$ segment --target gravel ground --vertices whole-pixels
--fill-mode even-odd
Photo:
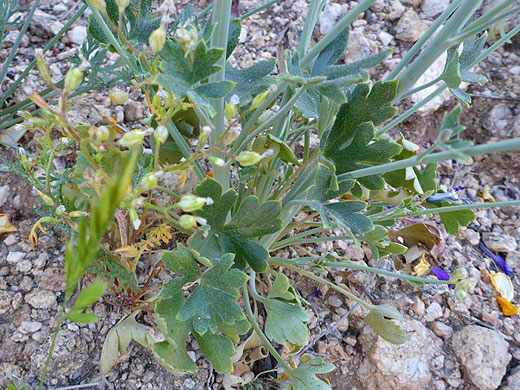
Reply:
[[[520,389],[520,316],[505,317],[496,302],[494,289],[481,278],[482,270],[494,271],[491,261],[477,246],[481,240],[491,249],[504,256],[515,272],[513,283],[516,290],[520,290],[520,213],[517,207],[498,210],[485,209],[477,213],[477,219],[455,237],[449,237],[439,261],[448,272],[463,266],[479,281],[474,292],[466,303],[457,302],[447,287],[427,286],[419,288],[386,277],[355,273],[328,273],[327,278],[347,285],[355,292],[376,303],[393,303],[408,318],[403,326],[414,334],[403,346],[394,346],[378,338],[363,324],[364,310],[324,287],[291,274],[302,297],[320,289],[322,295],[309,298],[310,327],[312,344],[308,351],[335,364],[337,369],[327,376],[335,389],[364,389],[402,390],[426,389],[507,390]],[[46,358],[58,309],[64,297],[63,240],[52,232],[41,237],[34,252],[28,242],[29,230],[37,218],[31,210],[34,201],[29,188],[14,175],[0,173],[0,213],[8,213],[19,232],[0,237],[0,387],[10,378],[23,378],[32,388],[36,385]],[[105,379],[100,373],[98,363],[102,344],[108,331],[127,313],[122,309],[98,302],[93,309],[101,320],[89,325],[65,323],[60,330],[47,382],[48,388],[89,384],[96,389],[221,389],[222,376],[216,375],[202,357],[194,341],[187,347],[201,369],[195,374],[175,378],[157,363],[149,352],[134,342]],[[488,84],[468,88],[475,101],[470,109],[465,109],[461,121],[468,129],[463,136],[476,142],[520,136],[520,42],[517,38],[489,58],[477,71],[491,79]],[[449,1],[436,0],[379,0],[354,23],[346,61],[356,60],[390,46],[394,51],[390,58],[372,72],[373,77],[379,77],[390,70]],[[294,47],[305,20],[306,0],[283,1],[246,21],[240,44],[230,61],[237,67],[248,67],[258,60],[282,56],[285,49]],[[486,184],[497,201],[520,199],[520,152],[474,158],[473,166],[446,162],[441,165],[440,187],[465,186],[468,197],[476,197]],[[72,0],[58,2],[42,1],[41,11],[22,43],[21,56],[14,60],[12,69],[19,74],[34,56],[34,48],[43,46],[78,3]],[[97,124],[102,122],[96,106],[130,127],[145,116],[141,97],[136,95],[124,106],[113,106],[107,97],[109,91],[97,91],[76,100],[75,121]],[[396,129],[417,143],[425,145],[435,138],[443,113],[454,106],[454,99],[443,95],[437,102]],[[334,252],[363,264],[376,265],[367,247],[357,248],[344,241],[283,249],[278,255],[292,257]],[[68,69],[67,57],[77,52],[84,35],[87,18],[81,17],[70,33],[58,43],[53,57],[48,57],[53,78],[60,79]],[[315,37],[327,32],[333,22],[354,6],[356,2],[338,1],[327,6]],[[27,94],[42,87],[37,72],[33,70],[15,96],[14,103],[23,100]],[[259,0],[242,0],[234,3],[234,11],[241,14],[257,7]],[[262,379],[260,388],[279,388],[273,380]],[[376,266],[392,269],[395,263],[383,259]],[[34,146],[29,134],[20,141],[27,148]],[[265,361],[256,372],[269,368],[270,361]],[[1,48],[0,58],[5,59],[7,51]],[[0,149],[2,154],[12,157],[7,149]],[[152,319],[144,317],[142,323],[153,323]],[[404,110],[410,102],[404,102],[400,109]],[[205,4],[201,1],[195,5],[202,8]]]

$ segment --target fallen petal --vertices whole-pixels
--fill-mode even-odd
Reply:
[[[518,312],[518,308],[506,299],[500,296],[497,296],[496,298],[505,316],[509,316],[516,315]]]
[[[509,301],[513,300],[514,294],[514,288],[511,280],[508,276],[503,273],[491,273],[490,276],[492,284],[496,290],[501,296]]]
[[[17,228],[10,223],[8,216],[4,214],[0,214],[0,234],[5,233],[9,233],[16,232]]]
[[[514,273],[513,269],[509,266],[506,263],[505,259],[504,259],[500,256],[495,254],[486,247],[483,243],[484,242],[480,242],[479,246],[485,254],[492,258],[495,262],[506,275],[511,277]]]

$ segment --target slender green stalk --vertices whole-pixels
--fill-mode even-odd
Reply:
[[[448,7],[435,21],[425,33],[412,47],[401,60],[397,66],[386,76],[385,81],[395,79],[397,76],[422,48],[439,27],[446,21],[453,12],[460,4],[464,0],[454,0]]]
[[[258,301],[263,303],[267,301],[267,299],[263,297],[257,292],[256,287],[256,272],[252,270],[250,272],[249,285],[249,289],[251,294],[253,298],[254,299]]]
[[[484,208],[505,207],[520,206],[520,200],[516,200],[512,201],[495,202],[487,203],[474,203],[443,207],[438,208],[426,209],[414,212],[405,216],[415,216],[435,214],[436,213],[451,212],[467,210],[480,209]]]
[[[306,16],[304,27],[302,32],[298,48],[298,52],[300,55],[300,57],[304,56],[309,46],[310,41],[315,27],[318,20],[319,14],[325,5],[327,1],[319,0],[311,0],[309,7],[308,12]]]
[[[55,44],[70,27],[84,12],[88,7],[84,4],[72,17],[63,27],[45,46],[42,50],[44,54]],[[17,87],[25,78],[30,71],[36,64],[36,59],[34,59],[24,70],[7,91],[3,95],[0,99],[0,105],[1,107],[8,97],[11,96]],[[0,116],[4,115],[4,111],[0,112]]]
[[[369,310],[373,310],[374,306],[358,297],[354,294],[344,289],[329,281],[301,268],[290,263],[286,263],[282,264],[278,264],[288,269],[290,269],[307,277],[314,280],[326,285],[353,300]]]
[[[0,82],[2,82],[15,55],[20,45],[22,39],[25,34],[40,3],[40,0],[34,0],[31,10],[28,15],[13,45],[7,58],[4,63],[0,72]]]
[[[378,137],[385,133],[397,125],[405,120],[412,115],[422,107],[437,96],[448,87],[446,84],[443,84],[425,98],[406,111],[398,117],[376,132],[376,137]]]
[[[210,44],[211,48],[220,49],[226,50],[228,37],[228,31],[230,22],[231,10],[231,0],[215,0],[212,15],[212,21],[215,29],[211,37]],[[217,140],[225,131],[225,98],[210,99],[215,109],[216,113],[212,120],[214,129],[211,133],[209,139],[210,146],[214,146]],[[227,166],[221,167],[213,166],[214,176],[217,181],[223,186],[225,192],[230,186],[230,172]],[[224,54],[217,62],[221,69],[210,76],[210,82],[220,82],[225,80],[225,69],[226,55]]]
[[[212,9],[213,8],[213,4],[211,4],[205,8],[197,17],[197,19],[201,19],[205,17]]]
[[[506,0],[501,3],[489,11],[484,14],[474,21],[465,26],[464,31],[470,30],[478,26],[482,26],[482,25],[490,20],[500,14],[500,12],[504,10],[516,2],[516,0]]]
[[[47,357],[40,381],[39,386],[39,390],[42,390],[44,381],[49,367],[52,356],[55,346],[56,341],[59,331],[61,325],[64,319],[64,315],[65,306],[68,300],[67,298],[63,303],[58,314],[58,321],[56,326],[54,330],[53,336]]]
[[[94,18],[95,18],[105,35],[109,40],[112,45],[113,45],[117,52],[124,61],[128,67],[128,68],[132,70],[134,77],[140,73],[136,69],[134,63],[128,55],[125,49],[123,49],[118,40],[114,35],[112,31],[106,22],[101,14],[92,4],[91,0],[84,0],[90,9]]]
[[[256,320],[252,311],[251,305],[249,299],[249,294],[248,289],[246,284],[242,288],[242,292],[244,304],[246,311],[247,316],[254,330],[257,334],[264,345],[272,355],[283,368],[286,372],[290,373],[292,370],[288,364],[282,358],[274,347],[267,338],[260,327]]]
[[[288,243],[282,243],[274,245],[270,248],[270,251],[278,250],[291,245],[302,244],[308,244],[322,242],[326,242],[340,240],[349,240],[353,237],[350,235],[342,235],[338,236],[331,236],[315,237],[307,239],[292,240]]]
[[[404,98],[412,95],[421,91],[434,85],[440,81],[442,80],[440,79],[442,78],[438,77],[435,79],[431,80],[431,81],[410,90],[404,94],[403,94],[401,98]]]
[[[362,13],[372,5],[376,0],[362,0],[359,4],[339,21],[330,32],[323,37],[301,60],[301,67],[303,68],[309,64],[313,59],[317,57],[326,46],[330,43],[346,28]]]
[[[190,159],[192,156],[192,152],[188,144],[180,132],[176,127],[170,119],[166,125],[169,133],[179,148],[181,152],[186,159]],[[205,176],[204,172],[201,167],[198,161],[194,161],[194,169],[200,181],[204,180]]]
[[[280,1],[281,0],[271,0],[266,3],[250,11],[245,14],[240,16],[239,18],[243,20],[244,19],[257,13],[263,10]]]
[[[437,35],[431,42],[419,55],[409,67],[404,71],[399,79],[399,82],[396,100],[399,100],[403,94],[409,90],[441,54],[451,46],[447,43],[451,37],[459,31],[479,7],[483,0],[464,0],[458,8]]]
[[[450,281],[431,279],[402,274],[381,269],[347,262],[323,262],[318,264],[321,266],[332,268],[352,269],[374,273],[415,282],[431,284],[452,284],[455,282]],[[311,266],[315,264],[312,260],[308,261],[299,261],[292,259],[274,257],[267,259],[271,265],[277,265],[285,267],[289,264],[296,266]],[[315,258],[311,258],[317,261],[321,260],[320,256]]]
[[[461,153],[469,157],[473,156],[520,149],[520,137],[497,142],[467,147],[457,149],[457,153],[449,151],[443,152],[433,153],[421,159],[421,155],[410,158],[394,162],[357,170],[351,172],[338,175],[338,180],[345,180],[351,178],[357,178],[381,174],[410,167],[416,166],[420,163],[426,164],[458,158]]]

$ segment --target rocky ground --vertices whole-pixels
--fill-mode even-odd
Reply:
[[[308,351],[335,364],[337,369],[327,376],[335,389],[369,389],[402,390],[426,389],[507,390],[520,389],[520,316],[505,317],[497,305],[493,288],[481,278],[481,270],[495,271],[491,260],[477,247],[481,240],[492,250],[503,255],[515,272],[513,282],[517,291],[520,287],[520,213],[518,208],[479,210],[477,219],[455,237],[447,238],[447,248],[441,258],[443,268],[450,272],[463,265],[479,282],[469,300],[459,304],[447,287],[427,286],[420,288],[384,277],[361,274],[327,275],[333,280],[347,282],[354,291],[377,303],[393,302],[407,318],[404,327],[412,333],[412,339],[400,346],[392,345],[379,338],[364,325],[362,309],[333,292],[321,289],[323,296],[312,296],[309,309],[312,344]],[[0,236],[0,387],[10,378],[22,378],[34,388],[44,364],[59,306],[64,297],[63,240],[52,232],[41,237],[35,251],[28,243],[29,230],[37,218],[30,209],[34,201],[28,187],[12,174],[0,173],[0,212],[10,215],[19,232]],[[100,302],[93,307],[100,320],[90,325],[64,324],[60,330],[47,384],[54,388],[92,384],[92,388],[139,389],[221,389],[222,377],[213,373],[192,341],[188,348],[200,367],[198,374],[175,377],[162,368],[148,351],[134,343],[105,379],[100,373],[98,364],[101,346],[108,331],[125,314],[123,310]],[[474,104],[463,112],[462,123],[469,127],[463,136],[476,142],[520,136],[520,42],[517,38],[489,58],[477,71],[490,79],[489,83],[467,89],[474,99]],[[392,56],[372,72],[374,77],[379,77],[390,70],[450,1],[446,0],[378,0],[353,26],[346,61],[356,60],[387,47],[394,49]],[[303,25],[308,3],[304,0],[284,1],[246,20],[239,46],[231,60],[237,66],[246,67],[261,59],[282,56],[285,49],[294,46]],[[516,152],[476,158],[473,165],[444,163],[441,168],[441,187],[465,186],[469,197],[475,197],[488,184],[496,201],[520,199],[520,153]],[[19,74],[34,56],[34,48],[43,46],[80,3],[73,0],[51,1],[43,1],[34,23],[22,42],[21,55],[13,61],[12,71]],[[113,106],[106,97],[109,91],[97,91],[76,100],[76,120],[96,124],[102,121],[98,108],[129,125],[143,118],[145,113],[139,97],[134,95],[126,106]],[[435,138],[442,114],[456,103],[452,97],[442,97],[398,128],[406,137],[425,145]],[[85,36],[86,17],[81,17],[71,31],[58,43],[52,57],[48,56],[52,78],[62,78],[69,66],[66,58],[76,53]],[[311,247],[291,248],[279,254],[289,256],[329,251],[375,266],[367,248],[356,248],[342,241]],[[356,2],[332,1],[320,19],[318,36],[327,32],[333,22],[354,6]],[[16,94],[16,102],[42,86],[37,72],[33,71]],[[304,296],[315,291],[319,286],[294,276],[296,289]],[[242,0],[234,4],[234,11],[242,14],[258,6],[259,0]],[[258,388],[278,388],[272,380],[261,379]],[[20,142],[26,147],[31,147],[31,137],[27,134]],[[1,48],[0,58],[6,59],[6,48]],[[2,148],[1,153],[13,157],[8,150]],[[385,268],[389,259],[377,265]],[[195,5],[202,8],[205,4],[201,1]]]

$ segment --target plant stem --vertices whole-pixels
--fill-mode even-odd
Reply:
[[[319,14],[325,5],[327,1],[319,0],[311,0],[311,3],[309,7],[304,26],[301,36],[298,48],[298,52],[300,57],[304,56],[307,51],[314,29],[318,20]]]
[[[40,381],[39,386],[39,390],[42,390],[44,381],[48,370],[54,349],[58,333],[62,322],[63,322],[64,318],[63,314],[65,309],[65,306],[69,299],[66,299],[63,303],[60,310],[58,314],[58,322],[55,328],[48,355],[45,364]]]
[[[385,81],[391,80],[396,78],[401,71],[414,57],[423,47],[428,40],[442,24],[453,12],[459,5],[463,0],[454,0],[449,6],[435,21],[425,33],[412,47],[406,54],[395,68],[386,76]]]
[[[427,156],[421,159],[420,156],[417,156],[399,161],[361,169],[338,175],[338,181],[350,179],[382,174],[388,172],[416,166],[420,163],[426,164],[458,158],[461,153],[469,157],[483,154],[487,154],[520,149],[520,137],[497,142],[461,148],[457,148],[457,153],[451,151],[434,153]]]
[[[25,34],[40,3],[40,0],[34,0],[31,10],[28,15],[11,49],[7,58],[4,63],[0,72],[0,84],[3,80],[13,59],[17,51],[22,39]]]
[[[56,43],[69,28],[84,12],[88,7],[85,3],[72,17],[63,27],[45,46],[42,50],[44,54]],[[9,96],[14,92],[17,87],[25,78],[30,71],[36,64],[36,59],[34,59],[24,70],[7,91],[3,95],[0,99],[0,106],[2,106]]]
[[[428,209],[418,211],[405,215],[408,217],[418,216],[423,215],[427,215],[437,213],[451,212],[467,210],[486,208],[499,207],[503,207],[520,206],[520,200],[516,200],[512,201],[495,202],[487,203],[476,203],[459,205]]]
[[[240,16],[239,18],[243,20],[244,19],[267,8],[281,0],[271,0],[266,3],[250,11],[245,14]]]
[[[189,160],[192,156],[192,152],[188,144],[178,129],[177,129],[172,120],[169,120],[166,125],[169,133],[179,148],[184,157]],[[194,161],[194,169],[198,177],[201,181],[205,179],[205,175],[198,161]]]
[[[424,278],[408,275],[393,272],[385,270],[356,264],[347,262],[346,263],[338,262],[323,262],[318,265],[331,268],[343,268],[352,269],[369,272],[411,281],[415,282],[433,284],[453,284],[453,281],[448,281]],[[268,260],[270,264],[286,267],[287,264],[300,265],[300,266],[318,264],[311,261],[301,261],[301,262],[290,259],[272,257]],[[321,260],[320,256],[312,259],[317,260]]]
[[[306,67],[309,63],[321,53],[326,46],[330,43],[346,28],[362,13],[372,5],[376,0],[362,0],[359,4],[339,21],[330,32],[325,35],[302,59],[300,63],[302,68]]]
[[[264,334],[256,320],[252,311],[251,306],[249,299],[249,294],[248,289],[246,284],[242,288],[242,292],[244,304],[246,311],[247,316],[254,330],[257,334],[264,345],[272,355],[283,368],[289,374],[292,370],[289,365],[285,362]]]
[[[374,306],[358,297],[354,294],[344,289],[329,281],[299,267],[289,263],[282,264],[278,264],[288,269],[290,269],[307,277],[314,280],[326,285],[337,291],[358,303],[369,310],[373,310]]]

